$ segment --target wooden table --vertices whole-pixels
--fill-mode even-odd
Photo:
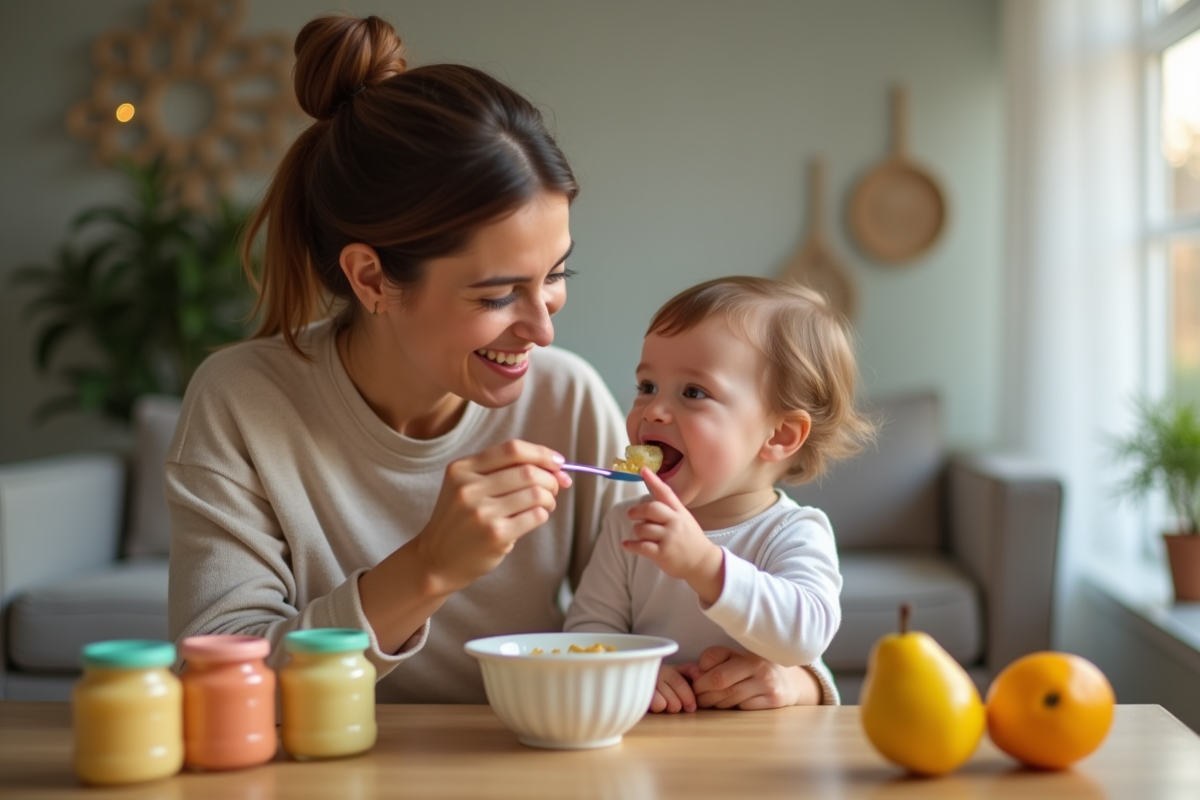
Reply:
[[[266,800],[270,798],[611,798],[615,799],[832,797],[837,798],[1136,798],[1200,798],[1200,738],[1159,706],[1118,706],[1114,727],[1102,748],[1070,771],[1051,773],[1022,770],[985,740],[969,763],[952,775],[932,780],[912,778],[882,760],[862,736],[856,707],[793,708],[757,712],[711,711],[680,715],[648,715],[615,747],[589,751],[543,751],[522,746],[486,706],[379,706],[379,742],[368,755],[336,761],[303,764],[280,759],[262,767],[230,773],[183,774],[161,781],[113,790],[81,787],[70,770],[71,736],[69,705],[61,703],[0,702],[0,798],[92,798],[216,798]]]

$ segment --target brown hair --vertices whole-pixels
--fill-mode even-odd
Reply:
[[[755,277],[735,276],[707,281],[677,294],[656,312],[646,332],[668,337],[688,331],[716,314],[724,315],[735,332],[760,351],[767,363],[762,394],[775,413],[806,412],[811,416],[811,429],[805,444],[793,458],[782,480],[789,483],[804,483],[819,477],[831,461],[853,455],[875,436],[877,424],[854,408],[857,367],[849,333],[842,317],[818,292],[800,285]]]
[[[460,252],[480,227],[513,212],[544,190],[574,199],[579,188],[565,158],[530,101],[488,74],[465,65],[439,64],[407,70],[400,40],[392,26],[378,17],[321,16],[306,24],[295,39],[295,90],[301,108],[316,120],[291,144],[250,224],[243,246],[243,263],[259,294],[255,314],[262,313],[255,338],[281,334],[297,354],[296,334],[307,324],[330,313],[331,301],[352,298],[352,290],[338,263],[345,245],[360,242],[375,248],[387,279],[396,286],[419,287],[426,261]],[[250,267],[252,242],[265,225],[266,238],[260,276]]]

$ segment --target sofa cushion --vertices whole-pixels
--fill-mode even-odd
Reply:
[[[933,394],[919,394],[868,404],[864,410],[882,423],[877,441],[856,457],[834,465],[817,483],[780,487],[801,504],[820,508],[829,516],[841,551],[854,548],[909,546],[931,549],[941,546],[942,530],[939,503],[939,485],[944,459],[937,400]]]
[[[8,654],[15,667],[29,671],[79,671],[81,646],[91,642],[114,639],[143,639],[168,640],[167,611],[168,561],[157,558],[114,563],[103,568],[28,589],[13,604],[10,613]]]
[[[898,630],[900,604],[911,604],[910,630],[919,630],[929,634],[961,664],[974,664],[981,656],[983,637],[983,618],[978,588],[962,569],[944,555],[900,550],[846,552],[840,557],[843,579],[841,627],[824,657],[831,670],[865,671],[871,648],[880,637]]]
[[[130,526],[125,540],[123,552],[126,557],[153,556],[165,556],[169,553],[170,526],[164,493],[164,476],[166,455],[174,436],[181,407],[181,399],[169,396],[147,395],[138,398],[133,410],[134,457],[130,506]]]

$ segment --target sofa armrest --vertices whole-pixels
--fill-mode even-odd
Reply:
[[[985,664],[993,676],[1011,661],[1025,654],[1050,648],[1056,562],[1063,495],[1062,481],[1042,465],[1013,456],[975,454],[953,456],[948,467],[948,529],[950,551],[984,588],[986,620]]]
[[[7,632],[5,624],[9,603],[24,590],[36,584],[105,564],[117,559],[125,498],[126,467],[122,458],[114,454],[97,453],[55,457],[0,465],[0,687],[7,662]]]

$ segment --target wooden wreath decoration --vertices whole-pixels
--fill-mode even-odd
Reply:
[[[74,105],[67,115],[67,128],[74,136],[95,142],[95,158],[105,164],[125,157],[141,165],[161,155],[168,167],[182,202],[193,207],[207,206],[215,197],[230,194],[237,173],[268,168],[285,147],[289,137],[288,120],[298,112],[290,85],[292,62],[291,37],[277,32],[248,37],[236,35],[245,13],[243,0],[154,0],[147,31],[114,30],[100,36],[93,45],[93,59],[98,71],[90,96]]]

